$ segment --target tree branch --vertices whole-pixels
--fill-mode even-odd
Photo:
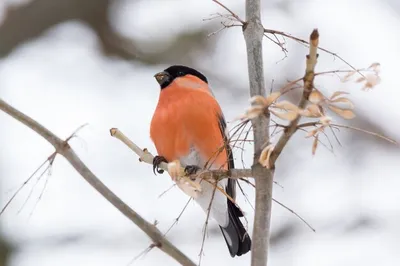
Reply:
[[[186,176],[186,178],[193,179],[199,177],[203,179],[209,180],[213,179],[216,180],[220,180],[226,178],[236,179],[240,179],[246,177],[251,177],[252,173],[252,169],[232,169],[230,170],[206,170],[192,175]],[[152,165],[154,157],[146,148],[142,149],[139,147],[127,137],[117,128],[110,129],[111,136],[115,137],[121,141],[139,156],[139,161]],[[164,162],[159,164],[159,168],[165,171],[168,171],[168,164]],[[185,171],[182,167],[181,172]]]
[[[272,190],[274,169],[269,169],[265,168],[258,162],[261,152],[269,143],[269,113],[264,116],[259,116],[252,120],[254,139],[254,157],[252,169],[253,176],[255,180],[256,193],[255,200],[255,213],[252,240],[252,251],[251,266],[263,266],[267,264],[268,254],[268,247],[270,232],[270,225],[272,201]],[[264,31],[261,21],[260,0],[246,0],[246,22],[243,26],[243,31],[247,49],[248,71],[251,97],[258,95],[266,96],[263,65],[262,42]]]
[[[58,137],[53,133],[31,118],[8,104],[0,98],[0,109],[12,117],[33,130],[53,145],[57,153],[61,154],[90,185],[95,189],[106,199],[123,214],[135,224],[152,239],[154,245],[173,258],[182,265],[192,266],[196,265],[191,259],[184,254],[163,236],[163,235],[156,227],[156,226],[148,222],[126,204],[94,175],[88,167],[83,163],[70,146],[67,141],[64,141]]]
[[[311,42],[308,42],[300,38],[291,35],[282,31],[275,30],[269,29],[264,28],[264,36],[279,46],[285,54],[285,59],[287,56],[287,49],[284,47],[285,41],[283,43],[278,40],[277,35],[291,39],[303,45],[307,46],[311,45]],[[240,25],[244,27],[246,23],[235,13],[220,2],[216,0],[211,0],[216,3],[231,14],[227,16],[216,13],[219,15],[210,19],[213,19],[219,17],[225,18],[231,20],[237,21],[241,25],[233,24],[226,24],[222,22],[223,28],[218,31],[220,31],[225,28],[235,27]],[[365,78],[365,75],[336,53],[330,51],[319,46],[319,49],[337,58],[351,68],[357,73],[361,76]],[[277,40],[274,40],[266,35],[271,33]]]
[[[299,109],[304,109],[308,101],[309,96],[312,91],[314,87],[315,68],[317,61],[318,54],[317,53],[319,38],[319,34],[317,29],[314,29],[310,36],[310,40],[309,53],[306,60],[306,69],[305,74],[303,78],[304,86],[302,97],[298,105]],[[298,114],[296,118],[286,127],[284,132],[275,146],[270,158],[270,164],[274,166],[277,159],[288,142],[292,136],[297,130],[298,128],[297,126],[301,118],[302,117]]]
[[[264,29],[264,32],[270,34],[275,35],[279,35],[291,39],[300,43],[304,45],[308,45],[312,46],[311,41],[309,42],[281,31],[274,30],[268,29]],[[341,61],[347,65],[363,77],[365,77],[364,74],[353,66],[343,58],[336,53],[332,52],[327,49],[320,47],[319,48],[319,49],[333,56],[338,58]]]
[[[330,123],[330,127],[337,128],[342,128],[356,131],[361,132],[366,134],[371,135],[384,140],[390,143],[397,145],[399,145],[399,143],[395,140],[391,138],[378,133],[373,132],[371,131],[356,127],[347,125],[345,125]],[[307,127],[314,127],[323,124],[320,122],[308,122],[300,124],[296,127],[299,129]]]

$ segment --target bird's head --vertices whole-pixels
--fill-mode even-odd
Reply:
[[[191,75],[196,77],[205,82],[208,83],[207,79],[203,74],[192,68],[186,66],[178,65],[174,65],[154,75],[157,81],[160,85],[161,89],[163,89],[169,86],[176,78],[183,77],[187,75]]]

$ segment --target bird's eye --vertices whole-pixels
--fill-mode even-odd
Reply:
[[[179,76],[184,76],[184,73],[181,71],[180,71],[176,74]]]

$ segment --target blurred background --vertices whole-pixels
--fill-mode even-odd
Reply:
[[[155,150],[149,136],[149,124],[158,99],[159,87],[152,75],[173,64],[184,64],[196,68],[207,76],[228,120],[231,121],[246,109],[249,97],[245,45],[241,29],[236,27],[208,36],[221,27],[219,19],[209,21],[211,13],[226,13],[212,1],[178,0],[1,0],[0,5],[0,97],[38,121],[61,137],[66,138],[83,124],[88,123],[70,143],[92,171],[128,204],[151,222],[157,220],[160,230],[166,231],[185,205],[188,198],[175,187],[159,198],[173,183],[166,175],[154,176],[149,165],[139,163],[136,156],[118,141],[109,136],[109,128],[118,127],[140,146]],[[338,134],[341,146],[333,138],[334,153],[320,146],[315,156],[311,155],[312,139],[306,139],[301,131],[290,142],[278,162],[275,178],[280,185],[274,186],[274,198],[295,211],[316,229],[315,233],[291,213],[278,205],[273,205],[270,264],[275,266],[400,265],[400,155],[398,147],[371,136],[357,132],[343,130]],[[21,192],[0,219],[2,241],[0,265],[23,266],[74,265],[176,265],[175,261],[156,249],[131,262],[152,243],[146,236],[88,185],[63,158],[57,156],[50,173],[38,178],[44,167]],[[400,123],[398,66],[400,59],[400,2],[396,0],[372,1],[264,0],[262,6],[263,25],[267,28],[285,31],[306,40],[314,27],[320,30],[320,46],[338,54],[357,68],[367,67],[374,62],[380,62],[382,83],[369,92],[361,91],[361,84],[343,83],[334,75],[319,77],[315,85],[328,96],[335,90],[346,90],[355,104],[357,117],[350,122],[334,117],[336,123],[346,123],[389,136],[399,141]],[[50,145],[31,130],[0,112],[0,195],[2,207],[18,188],[46,159],[54,150]],[[304,73],[306,47],[286,38],[287,57],[277,45],[264,38],[264,53],[266,87],[277,90],[288,81],[301,77]],[[194,260],[198,261],[205,215],[197,205],[191,203],[177,224],[168,235],[169,239]],[[250,255],[231,259],[217,225],[211,221],[206,241],[202,265],[249,265]],[[321,52],[316,70],[349,69],[343,62],[331,55]],[[244,1],[232,0],[223,3],[244,19]],[[241,195],[238,201],[247,214],[249,230],[252,230],[253,209]],[[248,145],[244,154],[244,163],[249,166],[252,159],[252,146]],[[250,201],[254,200],[253,189],[243,184]],[[240,150],[235,150],[236,164],[242,166]],[[296,102],[298,94],[292,93],[289,98]]]

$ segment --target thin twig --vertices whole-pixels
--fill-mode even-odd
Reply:
[[[293,214],[309,227],[313,232],[316,232],[316,230],[305,220],[298,214],[296,212],[289,208],[285,205],[278,201],[274,199],[272,199],[275,203],[279,204],[279,205],[287,210]]]
[[[249,199],[247,194],[244,191],[239,181],[238,184],[238,185],[241,192],[245,198],[245,199],[249,205],[250,205],[253,210],[255,210],[254,206],[253,205]],[[245,182],[245,183],[253,186],[254,187],[255,187],[254,184],[253,184],[249,181],[245,179],[241,179],[241,181]],[[247,219],[246,220],[247,222]]]
[[[336,134],[336,133],[333,129],[332,125],[329,126],[329,127],[332,133],[332,134],[335,138],[335,139],[339,145],[339,146],[343,146],[342,145],[337,135]],[[331,146],[332,148],[332,143]]]
[[[22,183],[21,185],[7,202],[0,212],[0,216],[3,214],[10,204],[22,189],[25,185],[29,183],[29,182],[36,174],[51,158],[55,157],[57,153],[55,152],[54,152],[33,172],[31,176],[29,176],[27,180]],[[1,98],[0,100],[0,105],[1,103]]]
[[[214,2],[219,5],[227,11],[239,22],[243,25],[246,23],[236,14],[220,2],[216,0],[211,0]]]
[[[331,124],[331,125],[339,128],[343,128],[357,131],[365,133],[382,139],[387,141],[393,144],[398,145],[400,144],[395,140],[385,136],[384,135],[373,132],[359,128],[351,126],[336,124]]]
[[[273,198],[272,199],[272,200],[287,210],[293,214],[308,226],[311,230],[315,232],[316,230],[303,218],[293,210],[288,207],[282,203],[277,200]],[[245,198],[253,209],[254,211],[254,208],[250,201],[248,199],[247,195],[244,191],[239,183],[238,184],[240,189]],[[254,188],[255,188],[254,183],[253,185],[250,181],[243,179],[241,179],[239,180],[243,181],[247,184],[248,184]],[[246,220],[247,222],[247,219]]]
[[[283,87],[280,90],[281,95],[285,94],[290,91],[294,89],[299,88],[298,86],[295,86],[297,83],[303,80],[303,78],[299,78],[295,80],[288,83]]]
[[[142,251],[132,259],[131,260],[127,265],[128,266],[132,265],[133,263],[143,256],[147,254],[155,247],[157,247],[153,244],[154,243],[150,244],[147,248]]]
[[[167,230],[164,234],[165,237],[178,222],[181,217],[186,209],[193,198],[191,196],[188,200],[180,213],[177,218],[176,217],[173,223]]]
[[[317,140],[318,142],[319,143],[325,147],[323,148],[325,148],[330,152],[334,154],[334,152],[332,144],[329,142],[331,147],[331,148],[329,147],[323,142],[319,139]],[[298,130],[304,131],[305,132],[309,132],[303,128],[298,128]],[[315,139],[317,137],[315,136],[311,136]],[[328,140],[329,141],[329,138],[325,135]]]
[[[17,213],[18,214],[22,211],[27,203],[31,197],[35,188],[45,173],[50,170],[54,161],[55,156],[51,158],[53,159],[48,159],[49,163],[46,167],[42,172],[41,175],[40,173],[36,179],[36,181],[33,185],[28,194],[28,195],[23,203],[19,209]]]
[[[263,28],[264,34],[264,36],[280,47],[285,54],[285,59],[287,56],[287,50],[283,45],[277,38],[277,35],[293,40],[306,46],[310,46],[310,42],[307,41],[289,34],[282,31],[275,30]],[[361,76],[365,78],[364,74],[358,69],[357,69],[348,62],[343,58],[336,53],[332,52],[327,49],[320,47],[319,48],[320,50],[325,52],[339,59],[340,60]],[[211,0],[216,3],[229,12],[231,16],[235,18],[236,21],[240,22],[242,27],[244,27],[248,24],[243,20],[235,13],[217,0]],[[272,34],[277,40],[277,41],[272,40],[271,38],[266,35],[268,34]],[[220,17],[225,17],[221,14],[219,14],[219,15],[211,19],[214,19]],[[225,27],[223,28],[227,28],[229,27]]]
[[[229,195],[227,193],[224,189],[217,185],[216,184],[218,183],[214,183],[209,180],[205,179],[203,180],[211,185],[215,186],[216,188],[217,189],[230,201],[234,204],[240,209],[238,205],[237,205],[235,200]]]
[[[80,126],[67,138],[66,138],[65,142],[67,142],[78,135],[76,134],[85,127],[88,126],[88,123],[86,123]]]
[[[32,210],[31,211],[29,215],[30,218],[33,214],[33,213],[38,205],[43,196],[48,184],[49,180],[51,176],[51,168],[49,168],[48,170],[47,179],[46,177],[45,182],[41,192],[39,196],[36,200]]]
[[[283,36],[296,41],[305,45],[310,46],[310,42],[311,44],[311,46],[313,46],[312,41],[308,42],[307,41],[296,37],[281,31],[274,30],[268,29],[264,29],[265,34],[266,33]],[[348,66],[354,70],[356,72],[363,77],[365,77],[363,74],[348,62],[336,53],[330,51],[324,48],[320,47],[319,48],[320,50],[325,52],[337,58],[343,62]]]
[[[177,185],[175,184],[174,184],[160,194],[158,197],[159,198],[161,198],[163,196],[173,188]]]
[[[348,129],[357,131],[380,138],[393,144],[398,145],[400,144],[395,140],[384,135],[373,132],[363,129],[351,126],[338,124],[331,123],[330,126],[335,127]],[[308,122],[306,123],[300,124],[296,127],[301,128],[313,126],[320,125],[322,124],[318,122]]]
[[[217,187],[218,187],[218,184],[215,184],[214,187],[210,201],[207,211],[207,213],[205,223],[203,229],[203,234],[201,248],[199,254],[199,261],[198,265],[200,266],[203,254],[204,247],[206,235],[207,235],[207,231],[208,223],[212,206],[212,205]]]
[[[316,76],[330,74],[348,73],[357,72],[362,72],[369,71],[373,72],[373,70],[371,70],[364,68],[360,68],[362,69],[358,69],[354,70],[354,69],[341,70],[335,69],[337,70],[331,70],[319,72],[316,72],[315,75]]]

